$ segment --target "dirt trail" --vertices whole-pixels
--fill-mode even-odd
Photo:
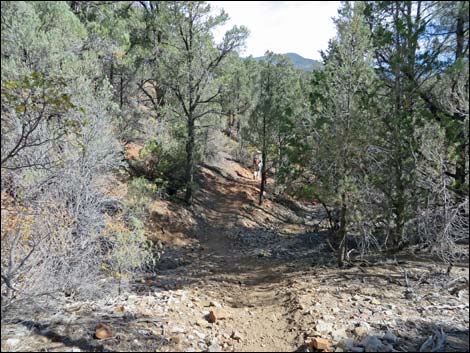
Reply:
[[[196,201],[196,208],[205,209],[206,225],[198,236],[200,243],[205,250],[204,258],[216,260],[216,266],[223,272],[222,276],[212,277],[206,286],[214,300],[223,301],[225,307],[231,310],[230,330],[240,333],[242,338],[234,347],[236,351],[294,351],[298,346],[294,333],[290,331],[291,311],[290,299],[284,291],[280,290],[285,284],[285,273],[270,259],[250,253],[250,246],[244,246],[233,238],[234,233],[240,232],[247,219],[252,227],[250,231],[262,230],[273,221],[261,213],[253,220],[243,209],[257,202],[259,181],[254,181],[250,172],[234,162],[226,159],[222,168],[207,166],[201,170],[205,178],[202,186],[203,190]],[[201,263],[201,268],[206,267]]]

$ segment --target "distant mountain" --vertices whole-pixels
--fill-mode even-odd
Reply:
[[[319,61],[302,57],[301,55],[294,53],[287,53],[283,55],[285,55],[290,58],[293,63],[294,67],[305,71],[311,71],[315,69],[319,69],[321,68],[323,64]],[[265,60],[265,56],[260,56],[262,57],[256,57],[255,60]]]

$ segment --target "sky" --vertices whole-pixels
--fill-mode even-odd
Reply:
[[[217,41],[221,39],[226,30],[236,25],[245,25],[250,31],[250,35],[247,41],[246,49],[241,52],[241,56],[262,56],[268,50],[281,54],[292,52],[299,54],[306,58],[321,60],[319,50],[327,50],[328,40],[335,36],[335,27],[331,17],[336,16],[340,2],[332,1],[208,1],[215,10],[222,8],[229,14],[230,20],[225,25],[214,32],[214,36]]]

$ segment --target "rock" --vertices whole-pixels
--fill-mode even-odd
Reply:
[[[327,315],[322,315],[322,319],[326,321],[330,321],[330,322],[335,320],[335,317],[332,315],[331,315],[325,314]]]
[[[215,323],[217,320],[217,318],[214,312],[215,311],[210,311],[208,315],[207,314],[207,319],[209,323]]]
[[[222,352],[222,350],[218,344],[216,343],[212,343],[208,348],[208,352]]]
[[[230,337],[235,340],[240,341],[242,338],[240,334],[238,333],[240,332],[234,331],[233,331]]]
[[[195,324],[196,326],[203,327],[210,327],[210,325],[206,322],[208,321],[201,320],[197,320]]]
[[[326,339],[320,338],[316,337],[318,338],[313,338],[310,342],[309,346],[312,348],[317,350],[330,351],[330,342]]]
[[[42,336],[40,336],[39,339],[42,343],[48,343],[50,341],[48,337]]]
[[[204,340],[206,337],[206,335],[200,332],[195,330],[194,333],[199,339]]]
[[[355,327],[353,331],[356,336],[362,336],[366,334],[369,330],[367,328],[363,327],[362,327],[358,326],[360,327]]]
[[[354,345],[354,340],[351,338],[344,338],[338,342],[337,347],[343,348],[346,351],[350,351]]]
[[[384,346],[379,338],[375,336],[367,336],[361,341],[360,345],[364,347],[365,348],[365,352],[381,352]]]
[[[340,328],[332,332],[331,335],[334,341],[339,341],[344,338],[347,338],[347,334],[344,328]]]
[[[353,352],[364,352],[364,348],[362,347],[352,347],[350,351]]]
[[[137,298],[137,295],[132,294],[128,296],[127,300],[131,303],[135,302]]]
[[[389,331],[387,331],[382,338],[382,339],[392,343],[396,343],[398,339],[396,335]]]
[[[218,320],[223,320],[229,318],[230,316],[225,310],[221,309],[213,309],[215,310],[211,310],[207,316],[207,320],[211,323],[214,323]]]
[[[106,325],[101,323],[98,323],[95,328],[95,338],[99,339],[103,339],[111,337],[112,335],[111,329]]]
[[[312,315],[314,312],[315,311],[311,309],[307,309],[309,310],[304,311],[303,315]]]
[[[393,346],[390,344],[384,344],[386,345],[382,345],[381,349],[380,347],[380,352],[393,352],[394,350]]]
[[[359,295],[355,295],[351,298],[353,301],[357,301],[361,300],[361,297]]]
[[[380,305],[381,303],[378,299],[374,298],[372,298],[370,302],[371,304],[376,305]]]
[[[389,303],[384,305],[386,306],[385,307],[391,310],[395,310],[396,309],[396,305]]]
[[[219,303],[215,301],[210,301],[209,306],[211,307],[222,308],[222,305]]]
[[[370,330],[371,328],[371,327],[367,322],[363,321],[362,321],[358,323],[357,326],[366,328],[366,329]]]
[[[320,332],[321,333],[327,333],[331,332],[333,328],[333,324],[320,320],[318,320],[315,327],[316,331]]]
[[[20,343],[20,339],[16,338],[10,338],[8,339],[7,339],[5,343],[10,347],[14,347],[18,345]]]
[[[305,339],[318,336],[321,336],[320,333],[313,329],[311,329],[305,332],[304,333],[304,337]]]
[[[186,331],[184,330],[186,329],[176,326],[172,328],[171,331],[173,333],[183,333]]]
[[[115,313],[124,313],[125,309],[124,305],[118,305],[115,309]]]

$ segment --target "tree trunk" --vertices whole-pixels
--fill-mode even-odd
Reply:
[[[265,190],[266,184],[266,159],[267,155],[266,136],[266,132],[267,128],[266,123],[267,123],[265,114],[263,114],[263,136],[262,157],[261,179],[261,181],[259,199],[259,205],[263,205],[262,204],[264,197]]]
[[[195,135],[194,120],[189,117],[187,126],[188,132],[188,138],[186,146],[187,157],[185,179],[186,177],[186,189],[185,200],[188,205],[191,205],[193,201],[193,193],[194,171],[194,157],[195,139]]]
[[[259,205],[262,205],[263,199],[264,201],[264,197],[266,186],[266,165],[265,167],[266,159],[266,154],[264,150],[263,151],[262,156],[263,161],[261,171],[261,181],[259,199]]]
[[[123,94],[124,86],[123,81],[124,81],[123,77],[123,73],[121,73],[120,80],[120,108],[121,110],[123,106],[124,92]]]
[[[405,187],[402,180],[402,166],[401,162],[397,157],[397,164],[395,168],[395,181],[396,191],[397,195],[395,200],[393,201],[394,211],[396,217],[395,222],[395,227],[392,234],[392,252],[397,251],[400,243],[403,239],[404,234],[405,214],[405,205],[406,201],[405,197]]]
[[[461,131],[458,136],[460,141],[456,147],[456,173],[455,171],[456,179],[456,186],[457,190],[465,195],[466,191],[468,193],[468,187],[465,191],[464,189],[466,178],[467,173],[466,168],[466,164],[467,154],[465,148],[465,135],[464,131]],[[457,20],[456,31],[456,44],[455,61],[457,64],[463,59],[464,55],[465,29],[464,31],[464,18],[465,14],[463,10],[465,5],[462,2],[459,12]],[[463,119],[462,118],[457,111],[454,115],[454,119],[458,121]],[[455,91],[455,83],[452,88],[452,90]]]
[[[338,252],[337,258],[339,267],[343,267],[345,258],[347,251],[346,237],[347,223],[346,216],[347,212],[346,197],[344,193],[341,196],[341,204],[340,221],[340,225],[338,233],[338,238],[340,242]]]

